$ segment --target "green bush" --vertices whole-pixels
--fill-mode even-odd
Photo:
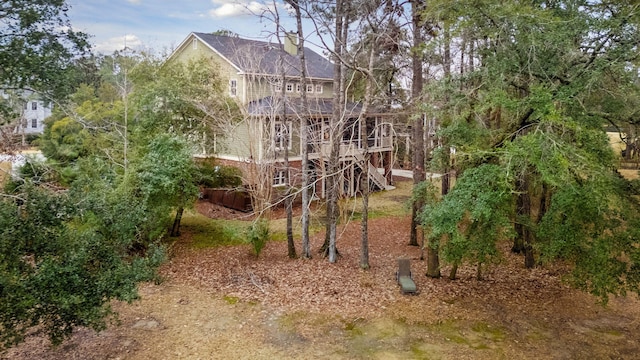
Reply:
[[[211,188],[220,188],[240,186],[242,183],[241,178],[242,174],[239,168],[230,166],[216,165],[209,163],[203,163],[198,165],[199,178],[198,185]]]
[[[269,223],[265,220],[257,220],[251,224],[247,232],[247,241],[253,248],[254,252],[257,258],[269,239]]]

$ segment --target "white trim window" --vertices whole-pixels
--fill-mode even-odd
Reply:
[[[292,138],[291,129],[291,122],[274,121],[274,141],[276,150],[283,150],[286,145],[288,150],[291,150],[291,142]]]
[[[299,93],[301,92],[301,85],[300,83],[296,83],[296,92]]]
[[[279,93],[282,91],[282,82],[281,80],[277,80],[273,83],[274,91],[274,92]]]
[[[294,84],[292,83],[287,83],[286,86],[286,92],[291,93],[293,92],[294,88]]]
[[[235,97],[237,96],[237,80],[235,79],[231,79],[229,82],[229,92],[230,96]]]
[[[274,172],[273,181],[272,183],[274,187],[287,185],[287,181],[286,170],[278,169],[277,168]]]
[[[306,92],[309,93],[313,93],[314,91],[314,86],[311,84],[307,84],[306,87]]]
[[[37,128],[38,126],[38,120],[35,118],[31,120],[31,127],[33,128]]]
[[[197,47],[198,43],[198,40],[194,38],[192,41],[192,47],[194,50],[197,49],[198,45]]]
[[[323,85],[321,84],[316,84],[315,87],[315,92],[319,94],[323,93]]]

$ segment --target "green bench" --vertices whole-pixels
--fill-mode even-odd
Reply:
[[[415,283],[412,278],[412,275],[410,267],[410,259],[403,258],[398,260],[398,270],[396,273],[396,277],[397,281],[401,288],[402,294],[417,294],[417,288]]]

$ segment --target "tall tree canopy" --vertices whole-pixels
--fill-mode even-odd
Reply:
[[[68,6],[64,0],[13,0],[0,3],[0,73],[0,85],[6,87],[31,88],[57,96],[67,94],[73,91],[69,86],[68,76],[73,68],[73,59],[88,50],[87,35],[80,32],[73,31],[67,15]]]
[[[605,133],[605,126],[637,120],[639,114],[635,105],[640,97],[638,86],[638,41],[640,37],[640,7],[623,1],[524,1],[506,2],[491,1],[430,2],[424,16],[446,30],[436,36],[432,50],[441,54],[450,44],[454,66],[451,75],[431,83],[427,92],[434,102],[425,105],[424,110],[443,122],[438,135],[455,149],[455,167],[461,175],[454,189],[439,202],[428,205],[423,213],[423,224],[431,229],[431,246],[439,247],[446,260],[455,265],[464,259],[483,264],[496,256],[497,240],[515,237],[514,250],[525,252],[525,266],[533,266],[540,260],[566,259],[574,265],[573,284],[605,298],[609,295],[638,289],[638,270],[640,255],[637,240],[638,205],[632,187],[617,175],[615,158]],[[435,154],[434,165],[449,162],[448,157]],[[448,154],[448,147],[439,154]],[[512,219],[511,226],[504,219]]]

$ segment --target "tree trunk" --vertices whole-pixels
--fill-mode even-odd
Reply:
[[[180,236],[180,228],[181,220],[184,210],[184,206],[183,208],[182,206],[177,209],[175,218],[172,227],[171,233],[171,237],[175,237]]]
[[[421,93],[423,88],[423,60],[422,53],[419,49],[423,45],[422,28],[422,18],[421,14],[424,7],[424,1],[420,0],[411,0],[413,35],[412,68],[412,100],[415,111],[417,112]],[[413,179],[414,187],[421,182],[425,180],[425,171],[424,167],[425,163],[424,132],[424,117],[420,115],[414,120],[412,131],[413,140],[412,155]],[[414,246],[418,246],[418,229],[419,223],[418,216],[423,206],[423,201],[417,198],[412,205],[411,225],[409,245]]]
[[[286,234],[287,238],[288,258],[297,258],[297,253],[295,248],[295,244],[293,236],[293,200],[294,198],[291,192],[292,187],[290,183],[290,173],[289,175],[290,167],[288,153],[288,147],[287,140],[285,140],[284,159],[285,167],[286,169],[285,176],[287,187],[286,195],[285,199],[286,217]],[[286,104],[284,104],[284,108],[286,109]],[[284,137],[287,138],[288,135]]]
[[[426,277],[437,278],[441,277],[439,261],[438,248],[434,249],[427,245],[427,270]]]
[[[300,118],[300,132],[301,150],[302,186],[301,190],[302,204],[301,226],[302,248],[302,258],[311,258],[311,254],[309,238],[310,199],[309,187],[310,187],[308,144],[308,103],[306,91],[307,79],[307,71],[306,60],[304,52],[304,42],[305,40],[303,32],[301,10],[298,0],[288,0],[287,3],[293,7],[296,19],[298,44],[297,51],[300,61],[301,76],[300,74],[302,111]],[[284,92],[284,85],[282,91]]]
[[[288,143],[288,133],[284,137],[284,158],[285,176],[285,180],[287,188],[285,196],[286,222],[286,230],[288,254],[288,258],[296,258],[297,256],[293,235],[293,195],[291,194],[292,186],[290,176],[290,169]],[[285,76],[283,71],[282,79],[283,83],[281,95],[282,95],[282,106],[283,110],[282,117],[282,121],[286,124],[287,114],[286,108],[287,109],[285,89]]]
[[[363,170],[361,183],[362,197],[362,209],[361,232],[361,245],[360,268],[365,270],[370,268],[369,259],[368,232],[368,212],[369,190],[368,169],[367,171],[369,158],[368,149],[365,149],[365,169]]]
[[[450,281],[451,280],[455,280],[457,276],[457,271],[459,264],[457,261],[453,263],[449,276]]]
[[[332,145],[328,167],[330,171],[327,177],[327,220],[326,228],[327,256],[330,263],[335,263],[337,260],[337,236],[336,232],[338,217],[338,199],[339,191],[338,187],[339,183],[338,178],[340,172],[340,143],[344,120],[342,110],[342,105],[344,101],[345,81],[345,75],[344,65],[340,58],[345,54],[348,28],[348,6],[349,2],[344,0],[337,0],[335,9],[336,23],[336,38],[334,44],[334,53],[340,57],[334,59],[333,104],[333,115],[330,122],[331,132],[331,143]]]
[[[427,269],[427,277],[438,278],[441,276],[440,270],[439,259],[439,247],[437,244],[429,242],[427,246],[428,250]],[[447,166],[441,177],[441,194],[443,197],[449,193],[450,187],[450,170]],[[444,163],[448,163],[449,151],[446,151],[447,156]],[[446,147],[446,144],[442,145]]]
[[[516,217],[514,225],[514,229],[516,234],[513,245],[511,251],[515,253],[523,253],[525,250],[525,245],[524,241],[525,237],[525,226],[523,223],[523,218],[525,210],[525,200],[523,195],[528,191],[525,187],[525,181],[519,178],[516,181],[516,189],[517,193],[516,206]]]
[[[368,226],[368,208],[370,188],[369,175],[370,154],[369,151],[368,139],[369,135],[366,116],[372,96],[374,77],[373,79],[374,64],[376,49],[375,45],[372,45],[369,53],[368,72],[365,74],[367,78],[364,99],[362,109],[359,116],[361,141],[363,145],[363,161],[361,182],[362,204],[361,237],[361,248],[360,267],[363,269],[369,269]]]
[[[516,231],[521,231],[516,235],[521,238],[520,240],[524,252],[525,268],[533,268],[535,264],[532,242],[532,236],[530,228],[531,216],[531,195],[529,189],[529,174],[526,174],[517,180],[516,186],[518,191],[517,208],[517,222],[520,223],[519,230],[517,227]]]

